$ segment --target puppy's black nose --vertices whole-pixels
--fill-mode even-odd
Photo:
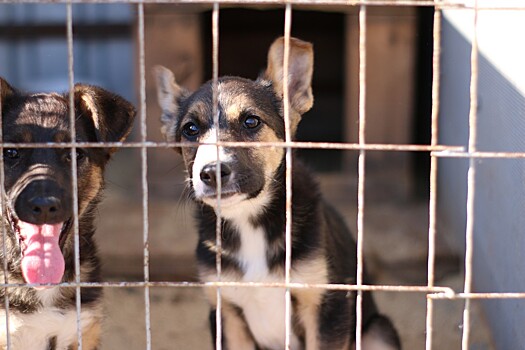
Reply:
[[[15,211],[19,219],[26,222],[38,225],[47,224],[53,224],[65,221],[71,216],[70,204],[71,202],[70,198],[60,186],[56,182],[48,180],[37,180],[29,183],[15,199],[14,203]]]
[[[43,222],[54,221],[54,217],[61,211],[61,202],[58,198],[49,196],[47,197],[35,197],[30,199],[28,203],[28,209],[30,209],[36,221]]]
[[[202,168],[200,175],[200,179],[207,185],[211,187],[217,187],[217,167],[218,167],[217,163],[213,163],[207,165]],[[227,184],[230,179],[232,171],[230,167],[225,163],[221,163],[220,168],[221,181],[221,185]]]

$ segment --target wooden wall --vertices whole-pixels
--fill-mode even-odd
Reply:
[[[366,44],[366,143],[413,144],[414,92],[416,57],[416,27],[417,21],[415,9],[411,8],[394,9],[390,8],[372,8],[367,9]],[[357,13],[347,15],[346,28],[345,130],[345,139],[349,142],[358,142],[359,119],[359,23]],[[410,154],[397,152],[375,152],[367,152],[367,171],[372,174],[399,177],[399,195],[408,196],[411,191],[411,180]],[[357,152],[347,153],[346,170],[355,172]]]

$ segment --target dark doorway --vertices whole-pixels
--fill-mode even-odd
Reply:
[[[414,97],[415,105],[413,137],[414,144],[430,144],[431,140],[432,87],[432,82],[433,74],[432,70],[433,50],[433,25],[434,7],[421,7],[417,9],[417,39],[416,76]],[[412,157],[414,178],[415,179],[414,190],[416,197],[425,198],[429,197],[430,167],[430,156],[428,152],[414,152]]]

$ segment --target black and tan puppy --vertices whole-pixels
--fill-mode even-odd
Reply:
[[[217,128],[222,141],[283,141],[285,137],[283,110],[283,60],[284,40],[280,37],[269,49],[267,70],[255,81],[236,77],[220,77],[217,89],[219,125],[214,124],[212,100],[212,83],[207,83],[191,95],[177,85],[171,72],[159,66],[156,70],[158,96],[162,111],[163,131],[169,141],[208,143],[199,146],[180,148],[188,174],[189,182],[194,199],[203,205],[198,208],[199,238],[197,254],[201,280],[217,281],[216,261],[217,151],[215,145]],[[285,151],[281,148],[232,148],[219,149],[221,190],[220,209],[222,224],[222,281],[265,282],[284,282],[285,257]],[[355,283],[356,269],[356,244],[341,218],[322,198],[317,184],[309,171],[298,159],[293,158],[292,259],[291,281],[302,283]],[[226,288],[222,289],[225,348],[231,349],[283,349],[285,345],[285,290],[280,288]],[[355,294],[317,289],[293,289],[293,322],[291,349],[350,349],[355,339]],[[302,115],[313,106],[311,83],[313,67],[313,50],[311,44],[292,38],[290,50],[289,85],[291,130],[294,135]],[[365,293],[364,310],[364,349],[400,349],[399,339],[389,320],[378,314],[371,296]],[[207,289],[212,306],[217,302],[214,290]]]
[[[75,277],[71,148],[18,148],[3,148],[5,176],[2,221],[6,239],[0,247],[0,266],[2,283],[6,280],[12,284],[30,284],[34,286],[0,288],[0,347],[5,348],[7,341],[7,329],[9,329],[11,349],[22,350],[77,349],[77,333],[75,288],[49,285],[75,281]],[[52,93],[27,94],[16,90],[0,77],[3,141],[10,143],[30,143],[71,142],[69,95]],[[121,97],[94,86],[76,84],[74,93],[76,129],[76,142],[123,141],[130,131],[135,114],[135,107]],[[78,196],[80,260],[80,278],[83,283],[100,281],[99,262],[93,236],[95,229],[93,220],[104,182],[103,175],[104,169],[114,149],[102,148],[77,149]],[[102,315],[101,288],[84,288],[81,292],[81,324],[83,336],[83,349],[94,349],[98,348]],[[9,328],[6,324],[5,305],[6,292],[9,300]],[[4,260],[8,269],[4,272]]]

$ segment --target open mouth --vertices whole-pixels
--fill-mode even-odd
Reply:
[[[61,243],[65,238],[64,232],[70,227],[71,219],[59,223],[39,225],[25,222],[17,218],[8,210],[9,214],[9,218],[13,231],[17,236],[19,245],[21,252],[21,267],[23,276],[26,282],[30,284],[49,284],[60,283],[64,274],[65,266],[64,258],[60,248]],[[38,288],[46,288],[44,287],[35,287]]]

